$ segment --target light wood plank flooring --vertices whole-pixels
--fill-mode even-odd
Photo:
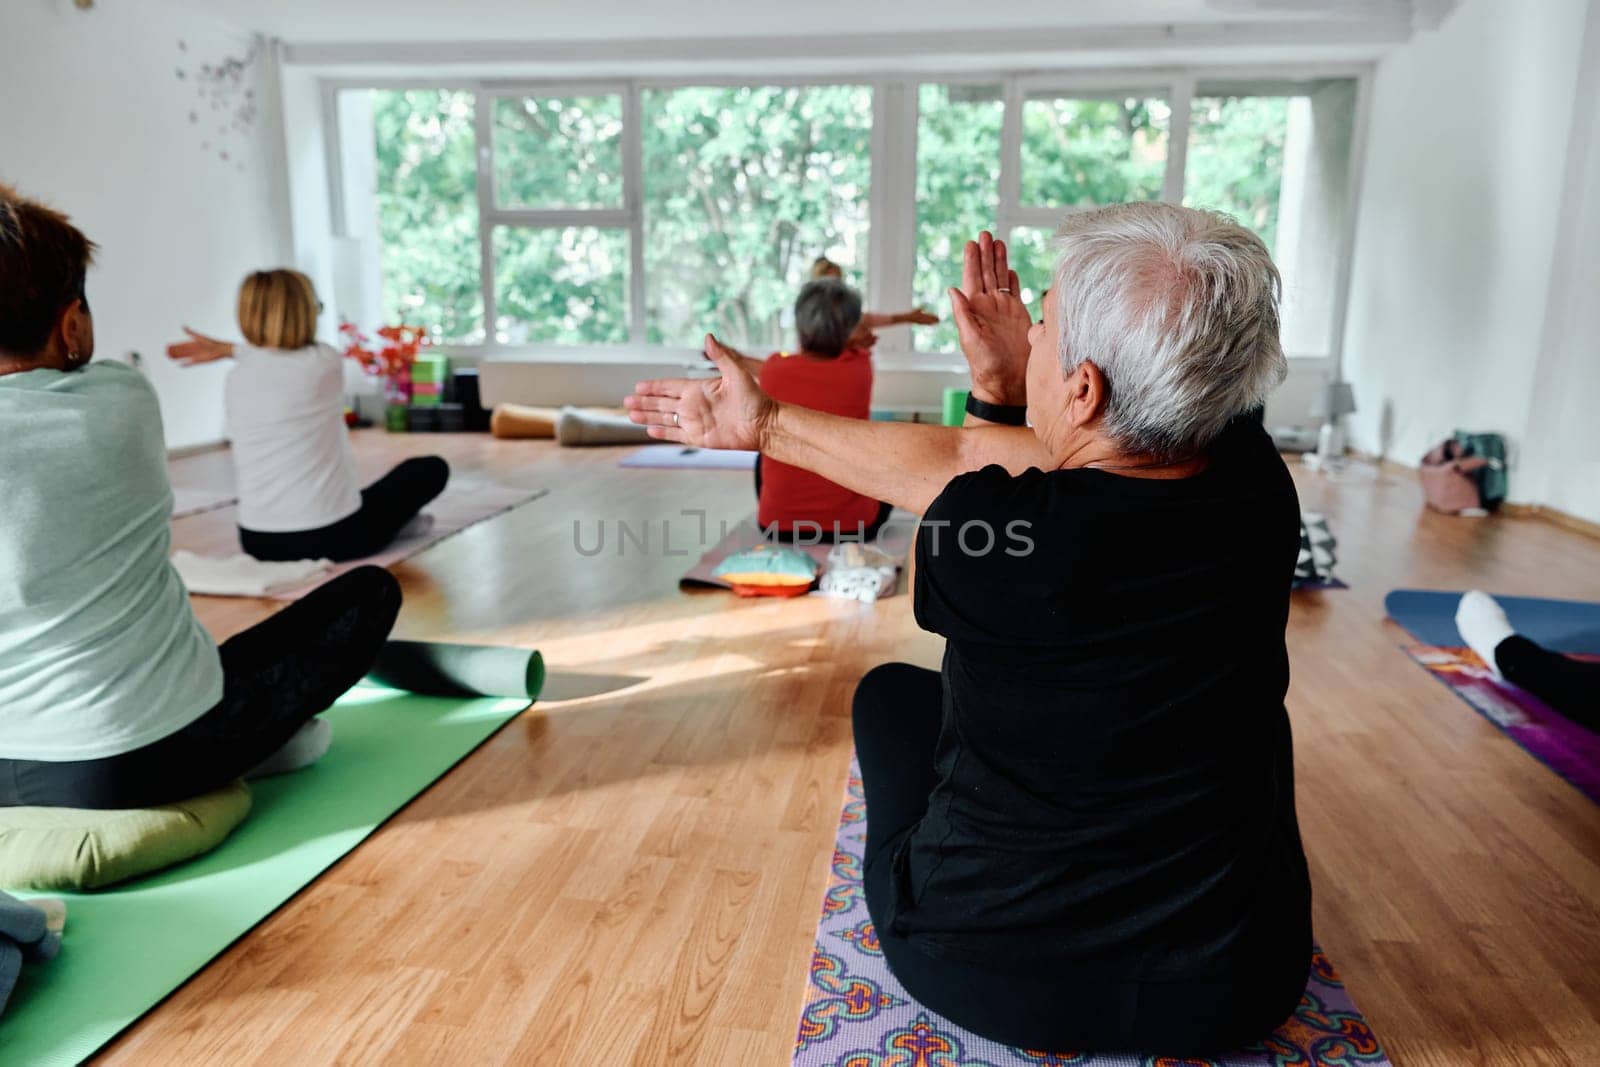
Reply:
[[[849,751],[848,696],[867,667],[892,658],[936,666],[940,644],[916,628],[905,596],[870,607],[815,598],[779,604],[676,591],[700,533],[690,508],[733,522],[752,510],[747,474],[618,470],[619,449],[581,450],[468,436],[389,437],[371,431],[356,438],[363,471],[374,476],[404,455],[442,451],[461,477],[549,487],[549,496],[452,539],[398,569],[407,594],[399,634],[541,647],[552,673],[547,696],[125,1035],[102,1058],[115,1063],[314,1063],[787,1064]],[[1349,591],[1297,594],[1290,629],[1300,814],[1315,887],[1316,932],[1399,1065],[1600,1064],[1600,809],[1511,743],[1406,658],[1380,604],[1388,588],[1416,586],[1600,599],[1600,543],[1530,518],[1454,519],[1423,512],[1416,484],[1395,474],[1336,482],[1297,472],[1305,505],[1329,514]],[[175,522],[175,544],[204,551],[234,550],[231,508]],[[269,602],[197,599],[200,616],[221,638],[276,610]],[[218,452],[175,462],[175,482],[225,485],[228,457]],[[616,522],[652,523],[651,552],[616,552]],[[606,551],[590,559],[574,548],[574,524],[588,549],[605,522]],[[671,548],[689,559],[662,555],[661,519],[671,519]]]

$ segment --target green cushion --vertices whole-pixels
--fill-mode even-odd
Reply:
[[[0,807],[0,889],[77,890],[100,888],[169,866],[211,850],[244,820],[251,807],[251,791],[241,780],[210,793],[178,803],[150,809],[102,810],[43,807]]]

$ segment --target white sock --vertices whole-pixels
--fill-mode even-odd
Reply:
[[[1459,632],[1470,648],[1500,677],[1500,671],[1495,660],[1495,650],[1501,642],[1516,634],[1504,611],[1492,597],[1480,590],[1472,590],[1463,595],[1456,611],[1455,620]]]
[[[321,718],[312,718],[303,725],[290,740],[245,775],[247,779],[260,778],[289,772],[301,769],[317,762],[327,751],[331,742],[331,725]]]
[[[418,513],[396,533],[396,539],[420,537],[426,536],[433,528],[435,521],[434,515],[427,513]]]

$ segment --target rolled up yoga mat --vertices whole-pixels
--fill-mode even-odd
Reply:
[[[536,438],[554,438],[560,409],[512,404],[500,404],[495,407],[490,418],[490,431],[494,437],[513,439]]]
[[[443,643],[392,639],[386,643],[368,674],[369,680],[386,687],[430,696],[490,696],[523,699],[536,699],[542,687],[545,671],[541,654],[536,650],[514,647]]]
[[[555,436],[562,447],[647,443],[652,440],[645,426],[634,424],[625,412],[569,407],[563,408],[556,423]]]

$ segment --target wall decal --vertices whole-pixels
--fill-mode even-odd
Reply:
[[[203,62],[189,66],[189,45],[181,39],[176,42],[181,59],[175,70],[177,80],[193,84],[195,100],[188,113],[188,121],[201,135],[200,148],[229,167],[243,172],[246,168],[244,155],[257,120],[258,108],[255,89],[256,67],[260,52],[259,41],[253,39],[244,54],[226,56],[216,63]]]

